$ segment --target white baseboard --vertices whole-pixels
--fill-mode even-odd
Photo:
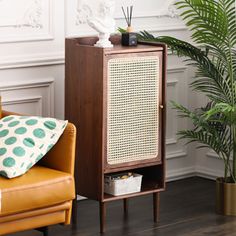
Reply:
[[[185,168],[180,168],[182,169],[168,171],[166,177],[166,181],[169,182],[178,180],[186,178],[195,176],[196,175],[195,172],[195,168],[193,167],[189,167]]]
[[[173,181],[196,176],[208,179],[214,180],[218,177],[219,177],[223,176],[223,172],[219,170],[216,170],[200,166],[194,166],[196,167],[192,167],[175,170],[167,172],[167,182]]]
[[[200,166],[196,166],[196,171],[195,175],[201,177],[214,180],[218,177],[219,177],[223,176],[223,172],[219,170],[215,170],[207,168]]]

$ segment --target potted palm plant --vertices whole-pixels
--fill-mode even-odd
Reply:
[[[197,142],[201,143],[201,147],[208,147],[214,150],[223,161],[224,165],[224,177],[217,178],[216,183],[217,188],[216,205],[216,212],[227,215],[236,215],[236,52],[235,48],[236,44],[236,11],[235,0],[181,0],[176,3],[177,8],[181,10],[181,16],[192,33],[192,38],[194,45],[184,41],[168,36],[155,37],[148,32],[144,31],[139,34],[139,40],[164,42],[168,45],[170,49],[178,55],[187,58],[187,62],[194,66],[197,70],[195,79],[191,84],[191,88],[204,94],[208,97],[208,102],[205,107],[199,108],[192,111],[179,104],[172,102],[173,106],[178,112],[180,116],[190,118],[193,124],[193,128],[188,130],[183,130],[177,133],[181,139],[186,139],[190,142]]]

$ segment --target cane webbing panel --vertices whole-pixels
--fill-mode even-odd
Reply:
[[[108,61],[107,109],[107,163],[111,165],[135,161],[150,159],[157,157],[158,153],[159,112],[159,57],[155,56],[148,56],[144,57],[132,57],[112,59]]]

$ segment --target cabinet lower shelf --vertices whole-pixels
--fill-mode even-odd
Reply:
[[[152,193],[164,191],[164,186],[162,186],[161,182],[159,182],[147,179],[144,178],[143,182],[142,183],[141,191],[139,192],[138,192],[116,196],[105,193],[104,194],[102,202],[106,202],[113,201],[121,199],[129,198],[143,195]]]
[[[108,194],[104,193],[104,197],[103,202],[106,202],[118,200],[122,199],[135,197],[148,194],[158,192],[164,191],[164,188],[160,188],[162,189],[150,189],[142,190],[139,192],[134,193],[130,194],[121,195],[119,196],[115,196]]]

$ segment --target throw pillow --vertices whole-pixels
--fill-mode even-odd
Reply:
[[[51,118],[45,118],[33,116],[21,116],[11,115],[6,117],[5,117],[0,120],[0,175],[9,178],[17,177],[25,173],[45,155],[56,143],[62,134],[68,122]]]

